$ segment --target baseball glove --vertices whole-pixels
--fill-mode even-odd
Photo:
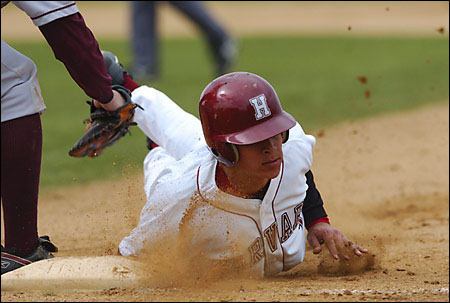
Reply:
[[[129,131],[130,126],[137,125],[132,120],[134,116],[135,110],[138,105],[132,102],[130,92],[125,88],[119,85],[113,85],[112,88],[120,93],[125,99],[125,104],[114,111],[107,111],[102,108],[98,108],[94,106],[94,101],[86,101],[90,106],[90,119],[85,120],[88,124],[85,134],[79,139],[69,151],[69,155],[73,157],[83,157],[87,156],[91,158],[99,156],[105,148],[114,144],[122,137],[126,135]]]

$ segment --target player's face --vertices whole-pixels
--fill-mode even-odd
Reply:
[[[283,158],[282,145],[282,134],[277,135],[263,141],[247,145],[238,145],[239,153],[239,160],[235,165],[235,166],[249,175],[262,178],[271,179],[278,176]]]

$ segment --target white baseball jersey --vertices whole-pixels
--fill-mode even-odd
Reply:
[[[1,43],[1,120],[2,122],[29,115],[37,113],[41,113],[46,109],[41,93],[38,78],[37,68],[32,60],[15,50],[2,40]],[[41,26],[55,20],[78,12],[78,9],[74,1],[10,1],[15,5],[26,13],[32,20],[36,26]]]
[[[241,259],[255,272],[261,276],[273,275],[293,267],[302,262],[305,251],[305,227],[303,222],[302,205],[307,189],[305,174],[310,169],[315,138],[305,134],[299,124],[290,130],[289,140],[283,144],[284,159],[279,175],[272,180],[263,200],[240,198],[221,191],[215,183],[217,161],[208,150],[204,139],[200,122],[196,117],[184,111],[168,97],[158,90],[145,86],[141,86],[132,92],[132,100],[145,109],[136,111],[135,120],[143,132],[160,146],[150,150],[144,161],[144,173],[147,202],[141,212],[139,224],[121,242],[118,249],[123,256],[138,255],[141,250],[156,248],[160,244],[176,246],[177,241],[182,241],[190,252],[201,250],[203,258],[214,260]]]

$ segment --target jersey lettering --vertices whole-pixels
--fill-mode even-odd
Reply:
[[[271,115],[271,112],[269,108],[264,94],[260,95],[249,100],[249,101],[254,108],[255,112],[255,116],[256,120],[258,120],[262,119]]]
[[[278,234],[276,221],[275,223],[274,221],[271,225],[264,230],[264,235],[268,243],[271,252],[274,252],[277,248],[277,238]]]
[[[283,243],[292,235],[293,231],[292,225],[288,215],[286,212],[281,215],[282,232],[281,243]]]
[[[263,242],[261,238],[259,236],[251,245],[249,248],[251,256],[251,260],[252,264],[255,264],[262,260],[264,256],[263,253]]]
[[[282,235],[279,243],[283,243],[289,239],[297,228],[302,230],[303,226],[303,220],[301,216],[303,206],[303,202],[294,207],[294,214],[295,220],[293,226],[287,212],[284,212],[281,216],[281,227]],[[278,227],[276,221],[269,226],[265,229],[263,233],[265,238],[272,253],[276,251],[277,247]],[[250,245],[249,249],[251,256],[252,263],[254,264],[258,262],[264,258],[264,247],[263,240],[259,237],[257,237],[254,242]]]
[[[295,220],[293,228],[294,230],[298,227],[300,229],[304,228],[303,227],[303,221],[301,217],[302,212],[303,202],[302,202],[294,208]]]

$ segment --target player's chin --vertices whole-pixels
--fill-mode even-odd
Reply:
[[[279,159],[272,161],[268,162],[264,162],[261,167],[262,171],[264,172],[264,176],[267,178],[276,178],[278,175],[280,171],[281,167],[281,163],[282,163],[281,159]]]

